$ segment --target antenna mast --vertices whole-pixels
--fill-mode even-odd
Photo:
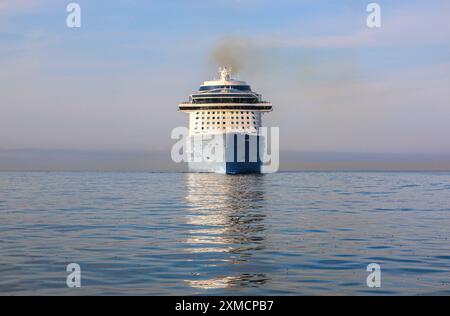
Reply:
[[[220,77],[221,81],[229,81],[231,77],[231,73],[232,69],[231,67],[219,67],[219,69]]]

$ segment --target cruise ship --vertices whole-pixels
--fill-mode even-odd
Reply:
[[[253,92],[249,84],[245,82],[231,78],[231,68],[223,67],[219,70],[220,79],[204,82],[197,91],[189,96],[189,102],[179,103],[179,110],[189,115],[189,126],[188,145],[186,150],[188,159],[188,167],[190,172],[210,172],[231,174],[252,173],[261,173],[262,162],[261,157],[265,148],[265,136],[259,132],[262,125],[262,114],[272,111],[272,103],[263,100],[260,94]]]

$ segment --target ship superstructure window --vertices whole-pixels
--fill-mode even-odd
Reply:
[[[197,97],[193,99],[192,103],[201,104],[225,103],[229,103],[248,104],[253,104],[258,103],[258,100],[254,97],[253,96],[247,97],[217,97],[209,96],[207,97]]]
[[[199,91],[207,91],[219,89],[233,89],[241,91],[251,91],[251,89],[249,85],[216,85],[214,86],[201,86],[199,89]]]

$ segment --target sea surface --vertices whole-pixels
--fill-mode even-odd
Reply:
[[[286,172],[262,175],[230,175],[174,173],[112,173],[102,172],[82,173],[37,172],[33,173],[0,173],[0,295],[323,295],[450,295],[450,173],[316,172]],[[69,263],[78,263],[81,269],[81,288],[68,288],[66,267]],[[367,267],[371,263],[378,263],[381,269],[381,288],[367,287]]]

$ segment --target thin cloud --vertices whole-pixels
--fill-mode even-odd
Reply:
[[[357,17],[362,20],[360,28],[351,30],[344,34],[330,35],[304,35],[298,34],[280,35],[280,33],[266,34],[258,39],[257,43],[262,46],[292,48],[361,48],[416,45],[448,44],[450,39],[450,34],[447,29],[450,29],[449,10],[450,5],[442,5],[447,8],[444,10],[431,10],[427,7],[419,7],[408,9],[404,9],[391,13],[382,15],[382,27],[377,29],[372,29],[367,27],[362,15]],[[334,21],[338,26],[344,24],[343,21]],[[324,22],[325,26],[329,27],[329,24]]]
[[[54,0],[0,0],[0,14],[17,14],[29,12],[37,8],[43,8],[47,7],[51,3],[58,3]]]

